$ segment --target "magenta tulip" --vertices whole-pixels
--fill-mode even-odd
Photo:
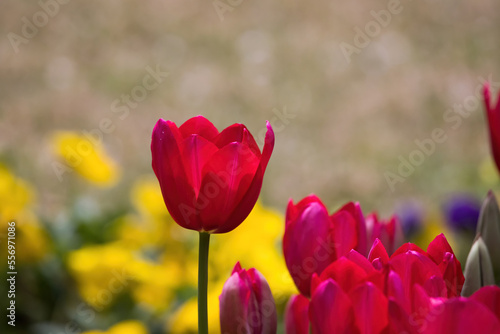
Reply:
[[[489,83],[484,84],[484,99],[488,123],[490,138],[491,149],[493,156],[495,162],[498,170],[500,171],[500,93],[495,105],[491,102],[491,95]]]
[[[295,205],[290,201],[287,208],[285,232],[283,239],[283,251],[286,264],[291,275],[298,289],[304,296],[309,297],[310,293],[310,285],[312,274],[315,273],[320,274],[329,264],[335,260],[335,252],[331,238],[330,240],[331,228],[331,222],[326,208],[318,197],[314,195],[310,195]]]
[[[348,203],[330,216],[328,210],[318,197],[314,195],[310,195],[295,205],[290,199],[287,209],[285,231],[283,239],[283,252],[288,269],[298,289],[304,296],[309,297],[310,293],[311,278],[313,274],[319,275],[328,265],[340,257],[345,256],[353,249],[360,250],[366,256],[366,233],[363,215],[358,203]]]
[[[235,266],[230,277],[225,283],[221,294],[219,298],[220,306],[220,318],[221,332],[224,334],[242,333],[249,334],[275,334],[277,329],[277,316],[275,304],[269,285],[263,276],[254,268],[247,270],[242,269],[239,261]]]
[[[151,150],[152,154],[152,167],[159,181],[166,207],[175,221],[184,228],[209,233],[224,233],[233,230],[246,218],[256,203],[262,185],[264,174],[274,146],[274,134],[269,121],[262,154],[249,130],[242,124],[235,124],[219,132],[210,121],[201,116],[197,116],[188,120],[178,128],[175,123],[161,119],[157,122],[152,134]]]

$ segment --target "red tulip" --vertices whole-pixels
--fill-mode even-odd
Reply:
[[[327,266],[338,258],[346,255],[353,249],[363,248],[363,252],[366,252],[366,245],[358,243],[358,235],[365,240],[366,234],[359,230],[364,229],[364,219],[358,204],[349,203],[330,216],[327,209],[320,199],[314,195],[310,195],[295,205],[291,199],[287,207],[285,233],[283,239],[283,252],[288,269],[299,291],[306,297],[310,297],[310,282],[313,274],[320,274]]]
[[[288,334],[309,334],[309,319],[308,315],[309,303],[309,299],[301,295],[293,295],[289,300],[286,307],[285,314],[285,332]]]
[[[484,86],[484,99],[488,121],[489,130],[490,136],[490,141],[492,153],[498,170],[500,171],[500,93],[495,106],[492,104],[491,97],[490,88],[488,82]]]
[[[275,334],[277,329],[277,314],[274,299],[268,284],[264,277],[254,268],[247,270],[242,269],[239,261],[234,268],[232,274],[225,283],[221,294],[219,298],[220,306],[220,324],[222,333]]]
[[[210,233],[224,233],[233,230],[247,217],[255,204],[259,195],[265,171],[274,146],[274,133],[268,121],[264,147],[262,153],[247,128],[241,124],[234,124],[220,133],[211,122],[200,115],[188,120],[178,128],[175,123],[161,119],[157,122],[152,134],[151,150],[152,154],[152,167],[159,181],[165,203],[170,214],[179,225],[185,228]]]

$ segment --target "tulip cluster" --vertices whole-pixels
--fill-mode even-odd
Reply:
[[[397,246],[403,244],[403,235],[401,227],[396,217],[392,217],[389,222],[379,221],[375,212],[365,218],[359,204],[350,202],[331,215],[320,199],[314,195],[310,195],[296,204],[289,202],[286,214],[286,225],[283,240],[283,250],[286,264],[293,279],[299,291],[306,297],[310,297],[311,280],[314,273],[318,275],[333,262],[348,254],[353,249],[363,256],[368,255],[367,251],[375,239],[382,239],[391,254]]]
[[[414,244],[408,243],[401,245],[402,237],[401,228],[395,216],[387,222],[380,222],[375,213],[364,217],[358,203],[349,203],[330,216],[327,209],[317,197],[312,194],[295,205],[290,201],[287,212],[283,249],[288,268],[301,294],[293,296],[289,301],[285,315],[286,333],[344,333],[470,333],[472,327],[481,329],[481,333],[496,333],[500,328],[500,306],[500,288],[491,286],[481,289],[468,299],[459,297],[464,283],[461,266],[444,235],[440,234],[430,243],[426,251]],[[463,323],[451,323],[450,318],[463,313]],[[477,325],[473,317],[477,312],[481,312],[482,323]]]
[[[413,244],[408,243],[401,246],[390,257],[380,239],[376,239],[367,258],[354,250],[339,258],[328,266],[318,275],[314,273],[311,279],[311,299],[301,295],[291,297],[286,312],[286,333],[309,333],[309,328],[315,333],[468,333],[478,330],[482,333],[498,333],[500,327],[500,288],[492,285],[479,290],[470,298],[459,297],[464,280],[460,265],[443,234],[434,239],[425,251]],[[455,317],[459,317],[459,322],[451,321]]]
[[[412,243],[404,243],[403,229],[396,215],[384,222],[375,213],[364,216],[359,203],[350,202],[331,214],[319,198],[312,194],[295,204],[290,200],[287,209],[282,247],[287,268],[300,294],[291,297],[285,311],[285,329],[288,334],[326,333],[367,334],[425,333],[500,333],[500,287],[493,285],[499,269],[500,211],[491,193],[482,208],[476,240],[468,259],[464,277],[461,266],[444,235],[439,233],[425,250]],[[210,233],[226,233],[239,226],[254,206],[260,191],[265,170],[274,146],[274,135],[269,122],[262,152],[244,125],[236,124],[220,132],[205,118],[199,116],[186,121],[179,129],[173,122],[160,120],[153,131],[152,144],[153,168],[158,179],[166,205],[173,218],[180,226],[200,232],[200,255],[198,303],[199,331],[207,334],[206,304],[207,260]],[[254,268],[245,271],[238,262],[224,285],[219,300],[221,329],[223,333],[277,333],[276,306],[269,286],[263,275]],[[494,109],[490,106],[489,91],[487,86],[485,91],[494,157],[500,167],[500,140],[493,128],[498,126],[500,102]]]

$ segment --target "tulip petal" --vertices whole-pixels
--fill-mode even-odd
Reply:
[[[410,325],[410,320],[409,322],[410,317],[403,307],[398,303],[391,298],[389,298],[388,306],[390,334],[391,333],[419,334],[414,326]]]
[[[500,284],[500,210],[495,196],[491,190],[490,190],[482,205],[478,222],[477,231],[477,235],[481,236],[488,250],[490,256],[493,269],[496,279],[496,284]],[[497,113],[500,118],[500,107],[497,107]],[[500,141],[496,143],[499,145],[498,149],[500,149]],[[496,131],[497,133],[499,128],[498,127]]]
[[[242,222],[246,218],[253,208],[258,198],[262,185],[265,170],[269,161],[274,147],[275,137],[271,126],[269,122],[267,122],[267,131],[265,137],[265,142],[259,165],[250,185],[229,218],[226,223],[217,230],[216,233],[223,233],[228,232],[235,228],[236,223]]]
[[[189,119],[180,126],[179,130],[183,138],[189,137],[194,134],[198,135],[204,138],[209,141],[212,141],[219,133],[216,127],[207,119],[200,115]]]
[[[448,290],[445,282],[442,277],[433,275],[435,276],[431,276],[423,285],[423,288],[430,297],[436,298],[440,297],[444,298],[448,298]],[[418,287],[418,284],[414,285]]]
[[[311,323],[313,334],[328,333],[332,334],[357,333],[355,323],[354,310],[351,302],[348,296],[333,279],[328,279],[320,284],[312,296],[309,308],[309,316]]]
[[[500,323],[493,313],[484,305],[474,300],[461,297],[446,300],[432,309],[429,314],[433,316],[428,318],[425,334],[468,334],[472,333],[491,334],[496,334],[500,333]]]
[[[288,334],[309,334],[309,319],[308,315],[309,305],[309,299],[302,295],[294,295],[290,297],[285,310],[285,332]]]
[[[406,243],[402,245],[390,256],[391,259],[400,254],[403,254],[408,252],[409,251],[413,251],[424,255],[428,254],[418,246],[416,244],[410,243]]]
[[[383,244],[380,240],[380,239],[376,238],[370,251],[368,256],[368,260],[370,261],[374,261],[375,259],[379,258],[380,260],[383,264],[387,264],[389,261],[389,257],[385,248]]]
[[[152,155],[152,167],[159,181],[161,189],[168,211],[176,222],[181,226],[188,229],[198,230],[201,225],[195,205],[196,201],[195,193],[190,184],[185,172],[179,144],[182,138],[180,133],[175,123],[161,119],[155,125],[152,135],[151,149]],[[178,191],[171,191],[176,188]]]
[[[372,273],[377,271],[376,270],[368,259],[355,250],[351,250],[345,257],[351,261],[355,263],[360,267],[364,269],[367,274],[368,274]]]
[[[466,261],[464,272],[465,282],[461,294],[466,297],[471,295],[482,287],[489,285],[493,285],[495,282],[491,261],[488,250],[485,245],[481,237],[478,237],[473,244]]]
[[[427,249],[427,254],[439,267],[443,275],[443,278],[446,284],[448,292],[448,297],[452,297],[460,295],[461,290],[464,283],[464,277],[462,271],[460,262],[456,258],[451,247],[442,233],[441,233],[430,243]]]
[[[331,234],[331,224],[328,213],[321,202],[311,202],[308,207],[304,208],[301,215],[287,226],[283,238],[283,251],[287,267],[297,287],[302,294],[306,296],[310,296],[311,276],[315,273],[320,274],[335,258],[335,250],[329,237]]]
[[[185,138],[181,144],[181,149],[185,172],[187,176],[192,189],[194,189],[196,198],[198,198],[200,190],[202,178],[203,177],[202,172],[203,168],[212,157],[219,149],[212,143],[199,135],[193,134]]]
[[[260,159],[261,153],[259,148],[253,137],[248,130],[245,125],[241,124],[233,124],[222,131],[214,140],[214,144],[221,148],[229,144],[234,142],[243,143],[247,145],[249,151]],[[247,154],[245,151],[243,154]]]
[[[388,324],[388,300],[380,290],[371,282],[367,282],[357,287],[349,294],[354,308],[357,326],[360,330],[360,334],[379,334],[385,329]]]
[[[403,254],[399,254],[391,259],[390,262],[391,269],[399,275],[403,284],[405,295],[410,301],[413,299],[412,290],[414,284],[419,284],[423,286],[427,280],[433,276],[441,277],[441,272],[436,264],[426,256],[415,251],[409,251]]]
[[[220,321],[222,333],[233,333],[237,332],[267,334],[275,334],[277,327],[277,317],[274,299],[268,284],[264,277],[255,269],[244,270],[238,262],[235,266],[232,274],[229,279],[225,282],[222,293],[219,297],[220,309]]]
[[[295,221],[300,213],[306,209],[311,203],[317,203],[323,206],[325,212],[328,212],[328,210],[322,202],[320,198],[313,194],[311,194],[300,201],[296,204],[294,204],[292,199],[289,200],[286,212],[285,223],[287,226],[291,221]]]
[[[250,334],[250,327],[247,320],[248,311],[248,307],[251,297],[251,290],[246,280],[242,280],[239,273],[235,271],[225,283],[221,294],[219,297],[221,333],[230,333],[234,331],[234,329],[243,327]]]
[[[321,281],[329,279],[333,279],[345,292],[349,292],[359,284],[365,282],[366,282],[368,275],[362,267],[344,257],[341,257],[324,269],[320,276]]]
[[[338,211],[331,216],[331,218],[333,229],[333,241],[335,246],[336,252],[336,256],[339,257],[347,255],[351,250],[355,248],[358,242],[357,238],[356,229],[357,224],[353,217],[348,212],[344,211]]]
[[[388,281],[386,286],[387,290],[386,295],[400,306],[406,313],[410,313],[411,309],[410,300],[405,294],[403,283],[399,275],[395,272],[391,270],[388,275],[387,279]]]
[[[486,112],[488,120],[488,124],[490,137],[490,142],[492,154],[498,170],[500,170],[500,134],[498,130],[500,127],[500,93],[495,106],[492,105],[491,100],[491,94],[490,90],[489,83],[484,84],[484,97]]]
[[[409,322],[412,327],[416,328],[418,332],[422,332],[425,328],[425,324],[427,320],[429,313],[433,307],[433,304],[431,299],[424,288],[416,283],[413,287],[413,294],[414,298],[411,302],[411,309],[412,311],[409,318]]]
[[[357,243],[356,250],[364,256],[367,256],[368,247],[368,243],[365,219],[359,203],[357,202],[349,202],[342,207],[339,211],[345,211],[349,212],[356,222]]]
[[[257,306],[254,314],[259,316],[259,319],[253,327],[255,329],[259,329],[254,333],[271,334],[275,334],[277,327],[277,315],[274,298],[268,283],[262,274],[254,268],[247,270],[252,282],[252,288],[257,302]],[[250,323],[252,320],[252,313],[249,313],[250,317]]]
[[[241,144],[234,142],[217,151],[205,165],[202,172],[203,176],[200,187],[200,195],[197,197],[200,208],[206,203],[211,206],[202,210],[201,217],[206,231],[213,232],[221,226],[221,222],[232,222],[228,218],[234,211],[237,204],[241,201],[252,181],[258,167],[259,161],[256,157],[245,159],[239,153]]]
[[[493,285],[483,287],[470,296],[470,299],[474,300],[481,303],[493,312],[497,317],[500,322],[500,287]]]

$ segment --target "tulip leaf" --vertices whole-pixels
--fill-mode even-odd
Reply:
[[[498,206],[497,201],[492,191],[489,191],[487,197],[484,201],[481,210],[476,233],[476,239],[479,235],[483,240],[488,250],[491,260],[495,277],[496,283],[500,285],[500,210]]]
[[[467,258],[464,273],[465,280],[461,296],[468,297],[483,286],[495,284],[493,269],[490,256],[487,248],[481,236],[479,236],[474,242]]]

